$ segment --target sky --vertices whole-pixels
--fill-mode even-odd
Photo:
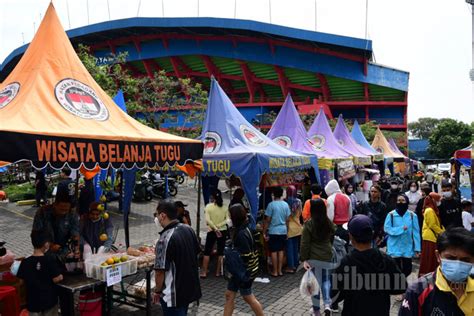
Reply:
[[[452,118],[466,122],[474,122],[474,86],[469,77],[469,71],[472,67],[472,18],[470,6],[463,0],[401,0],[395,1],[379,0],[178,0],[57,0],[53,1],[64,28],[69,29],[105,21],[133,17],[221,17],[253,20],[309,30],[361,38],[367,38],[373,41],[373,48],[376,63],[410,72],[408,103],[408,121],[414,121],[421,117]],[[16,48],[31,41],[50,0],[0,0],[0,64]]]

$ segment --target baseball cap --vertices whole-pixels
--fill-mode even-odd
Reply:
[[[175,201],[175,207],[187,207],[188,205],[183,203],[182,201]]]
[[[371,219],[367,216],[362,214],[358,214],[351,219],[348,224],[348,231],[356,240],[361,242],[368,241],[372,240],[374,234],[373,223]]]

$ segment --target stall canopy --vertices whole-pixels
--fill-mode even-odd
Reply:
[[[381,131],[378,127],[372,144],[373,148],[380,153],[382,153],[386,159],[392,159],[395,161],[404,161],[404,156],[396,153],[393,151],[390,145],[385,137]]]
[[[467,168],[471,168],[472,159],[471,158],[472,149],[472,145],[460,150],[457,150],[454,155],[454,158],[463,165]]]
[[[355,120],[352,128],[351,135],[353,140],[359,145],[367,150],[370,154],[374,156],[374,160],[377,161],[383,161],[384,158],[382,154],[376,151],[370,144],[365,137],[357,120]]]
[[[351,154],[343,149],[338,142],[334,136],[325,114],[321,109],[318,114],[308,132],[309,138],[315,151],[317,152],[318,156],[326,158],[350,158]]]
[[[370,156],[373,154],[370,151],[360,146],[352,139],[343,119],[342,115],[338,116],[338,121],[334,130],[334,136],[340,145],[353,156],[356,164],[361,165],[371,165],[371,160]]]
[[[405,156],[399,149],[396,143],[393,138],[390,138],[388,141],[392,150],[397,154],[404,157],[406,159],[408,159],[409,158]]]
[[[51,2],[37,33],[20,61],[0,87],[0,160],[14,162],[23,159],[30,160],[35,168],[42,168],[49,165],[55,168],[60,168],[66,165],[75,169],[84,166],[89,170],[99,165],[102,169],[110,166],[130,168],[170,164],[183,164],[188,160],[200,159],[202,155],[202,142],[176,136],[152,129],[138,122],[121,110],[94,80],[80,61],[63,29]]]
[[[316,158],[294,152],[278,145],[251,125],[240,113],[219,85],[217,81],[212,78],[207,111],[201,136],[205,144],[203,162],[203,175],[220,177],[234,175],[240,178],[242,186],[249,201],[252,213],[255,219],[258,209],[258,188],[261,177],[266,173],[284,173],[313,168],[317,169]]]
[[[312,148],[311,144],[308,140],[308,135],[289,93],[281,109],[270,130],[267,134],[267,136],[279,145],[292,150],[303,153],[314,155],[316,154],[315,150]]]

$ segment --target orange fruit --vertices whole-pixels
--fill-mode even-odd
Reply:
[[[111,265],[115,263],[114,258],[108,258],[106,262],[107,264]]]
[[[103,204],[100,204],[97,206],[97,210],[101,211],[100,212],[104,211],[105,208]]]
[[[105,234],[101,234],[99,237],[100,241],[106,241],[108,238],[107,234],[103,233]]]

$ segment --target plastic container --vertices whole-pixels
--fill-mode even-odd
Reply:
[[[124,262],[121,262],[106,266],[101,265],[106,259],[113,257],[120,257],[127,254],[102,254],[98,255],[94,255],[89,259],[85,261],[85,270],[86,276],[95,279],[102,281],[106,281],[106,270],[112,267],[121,267],[122,277],[129,275],[135,274],[137,271],[137,262],[136,258],[128,256],[128,260]]]

